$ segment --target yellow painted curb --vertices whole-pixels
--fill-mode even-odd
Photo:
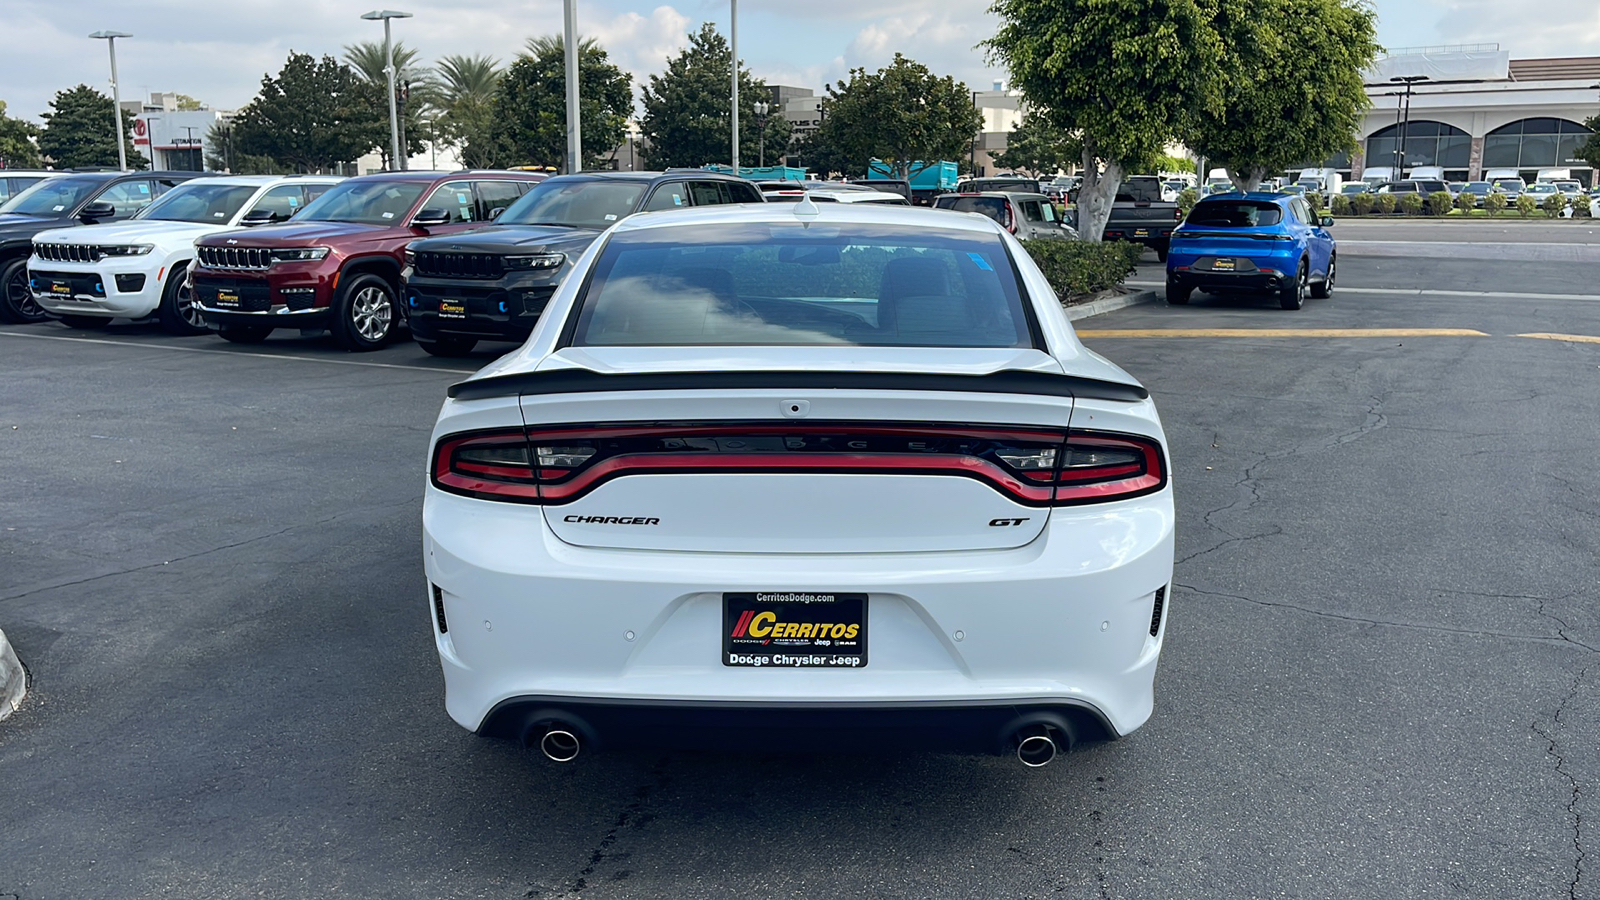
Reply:
[[[1568,342],[1591,343],[1600,344],[1600,336],[1566,334],[1554,333],[1525,333],[1516,335],[1518,337],[1542,339]]]

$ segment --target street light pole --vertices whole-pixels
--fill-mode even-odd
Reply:
[[[1414,83],[1429,80],[1429,76],[1397,76],[1390,78],[1391,82],[1400,82],[1405,84],[1404,101],[1404,116],[1402,120],[1399,141],[1397,149],[1398,161],[1394,180],[1400,180],[1403,176],[1405,145],[1408,136],[1409,118],[1409,105]]]
[[[758,164],[761,168],[765,168],[764,157],[764,146],[765,128],[767,117],[771,105],[764,101],[758,101],[753,104],[753,110],[757,116],[759,137],[759,160]]]
[[[566,96],[567,158],[566,170],[569,175],[582,171],[582,162],[578,49],[576,22],[576,0],[564,0],[564,41]]]
[[[114,106],[113,113],[114,118],[119,171],[127,171],[126,151],[124,145],[124,132],[121,118],[120,89],[115,54],[115,39],[120,38],[129,38],[132,34],[113,31],[99,31],[88,36],[93,39],[105,39],[108,45]]]
[[[740,167],[739,152],[739,64],[737,30],[737,0],[730,0],[730,25],[732,62],[731,69],[731,162],[732,174],[738,176]]]
[[[388,10],[375,10],[360,15],[363,20],[382,20],[384,25],[385,69],[391,130],[391,165],[397,170],[405,170],[405,166],[401,155],[402,151],[399,130],[397,101],[395,89],[395,71],[391,33],[391,19],[412,17],[411,13]]]

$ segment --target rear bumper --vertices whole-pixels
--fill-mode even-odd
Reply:
[[[1134,500],[1055,510],[1040,537],[1017,549],[935,553],[781,554],[605,550],[565,544],[550,531],[539,509],[446,494],[428,486],[424,508],[426,598],[445,681],[447,712],[466,729],[510,737],[557,714],[605,744],[680,722],[790,732],[825,726],[846,732],[876,729],[875,717],[928,731],[942,745],[989,751],[1022,710],[1102,722],[1110,735],[1126,735],[1147,720],[1153,708],[1153,683],[1164,634],[1165,603],[1158,613],[1154,596],[1172,580],[1173,548],[1172,488]],[[868,665],[857,669],[725,666],[722,658],[725,592],[822,590],[867,593]]]
[[[1171,222],[1159,225],[1110,225],[1104,230],[1103,240],[1123,240],[1142,244],[1152,247],[1166,247],[1170,242],[1171,236],[1176,224]]]
[[[484,736],[522,741],[531,747],[549,730],[558,727],[576,734],[586,748],[605,750],[664,747],[755,752],[810,751],[862,752],[877,749],[918,749],[973,753],[1005,753],[1022,730],[1044,726],[1077,741],[1120,737],[1098,711],[1089,705],[1058,700],[1021,698],[966,703],[918,702],[891,704],[760,704],[744,702],[622,701],[579,697],[527,696],[503,700],[488,713],[477,733]]]
[[[1208,292],[1235,293],[1276,292],[1286,283],[1287,277],[1258,271],[1253,273],[1225,273],[1192,271],[1182,272],[1168,271],[1168,283],[1176,286],[1193,288]]]

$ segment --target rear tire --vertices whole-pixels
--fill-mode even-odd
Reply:
[[[0,322],[15,324],[27,324],[43,321],[48,318],[44,310],[33,298],[26,267],[27,257],[22,257],[0,266]]]
[[[1324,282],[1311,286],[1311,297],[1319,299],[1327,299],[1333,294],[1335,283],[1336,257],[1330,257]]]
[[[1159,245],[1154,248],[1160,262],[1166,262],[1169,254],[1169,245]]]
[[[1190,286],[1169,283],[1166,287],[1166,299],[1169,305],[1188,305],[1194,288]]]
[[[75,329],[94,329],[107,326],[111,322],[109,317],[74,315],[63,314],[58,317],[59,321],[68,327]]]
[[[209,330],[187,284],[188,266],[173,270],[163,291],[157,313],[161,327],[170,334],[185,336],[204,334]]]
[[[1297,270],[1297,274],[1293,282],[1280,290],[1279,297],[1281,308],[1285,310],[1299,310],[1304,306],[1309,280],[1309,263],[1302,261]]]
[[[253,344],[263,342],[273,329],[267,326],[228,324],[220,324],[217,330],[218,335],[228,341],[241,344]]]
[[[469,338],[443,337],[435,340],[427,340],[417,339],[416,343],[428,354],[439,357],[460,357],[469,354],[479,341]]]
[[[355,276],[345,282],[344,290],[334,305],[330,327],[336,342],[343,348],[352,352],[366,352],[382,348],[394,335],[398,319],[398,308],[395,291],[390,284],[378,275],[368,273]]]

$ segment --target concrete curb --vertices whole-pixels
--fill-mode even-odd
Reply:
[[[0,721],[8,718],[20,705],[26,692],[26,674],[5,635],[0,630]]]
[[[1147,290],[1122,296],[1104,298],[1084,304],[1065,307],[1069,319],[1074,321],[1137,305],[1156,302],[1158,296],[1155,290]]]

